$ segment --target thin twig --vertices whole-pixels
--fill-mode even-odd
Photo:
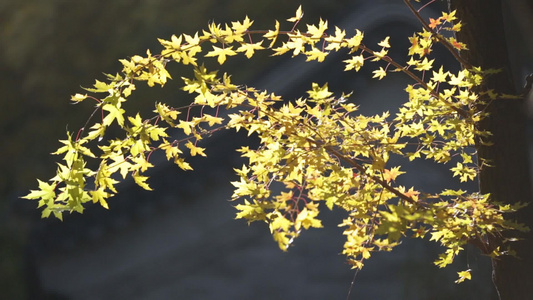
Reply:
[[[409,0],[404,0],[404,2],[410,10],[420,22],[427,31],[437,38],[439,42],[441,42],[454,57],[457,61],[461,63],[465,69],[471,69],[472,65],[467,61],[460,56],[451,43],[447,40],[440,34],[434,31],[429,25],[422,17],[419,12],[415,9]]]
[[[412,204],[426,206],[425,203],[416,200],[412,198],[407,196],[388,184],[387,182],[376,176],[370,176],[371,179],[376,182],[384,188],[392,193],[401,199],[406,201]],[[337,150],[332,147],[333,146],[322,145],[327,151],[336,156],[340,159],[346,162],[358,170],[361,174],[365,174],[366,169],[354,160],[344,155]],[[318,141],[313,141],[316,143]]]
[[[469,118],[468,112],[462,109],[455,106],[451,103],[447,101],[435,91],[428,86],[426,82],[403,66],[390,58],[391,57],[385,56],[380,59],[394,66],[402,72],[414,80],[423,87],[429,91],[432,96],[438,99],[452,109],[465,118]],[[375,55],[375,52],[363,45],[358,46],[364,51],[372,55]]]

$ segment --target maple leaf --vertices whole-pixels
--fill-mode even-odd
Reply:
[[[307,25],[309,35],[310,34],[311,34],[311,38],[314,39],[318,39],[323,37],[325,30],[327,30],[328,26],[328,22],[321,19],[320,18],[319,25],[317,28],[315,25]]]
[[[462,27],[462,23],[460,22],[455,23],[453,26],[452,26],[450,30],[455,32],[459,32],[460,31]]]
[[[39,190],[31,190],[29,194],[21,198],[28,199],[38,199],[40,198],[46,200],[52,199],[56,196],[55,192],[56,184],[49,184],[40,180],[36,180],[38,181]]]
[[[444,12],[441,18],[445,21],[447,22],[451,22],[457,19],[455,16],[456,12],[456,10],[453,11],[449,13]]]
[[[385,169],[383,175],[383,177],[387,182],[394,181],[396,178],[398,176],[405,173],[405,172],[398,170],[400,169],[399,165],[398,167],[394,167],[389,170],[390,169]]]
[[[106,115],[103,120],[103,124],[104,126],[108,126],[112,124],[115,119],[118,123],[122,128],[124,124],[124,118],[123,114],[125,113],[125,110],[121,108],[117,105],[110,104],[106,104],[101,108],[104,110],[109,112],[110,113]]]
[[[259,50],[266,49],[261,45],[263,41],[261,41],[257,43],[247,43],[241,44],[241,46],[235,51],[238,52],[244,52],[246,57],[249,58],[251,58],[256,50]]]
[[[113,87],[112,84],[108,84],[104,82],[97,80],[95,80],[94,89],[86,88],[84,89],[90,92],[98,93],[107,92]]]
[[[328,85],[327,83],[320,87],[317,83],[313,83],[312,86],[312,90],[308,91],[307,92],[311,98],[316,100],[325,99],[331,96],[333,93],[328,90]]]
[[[422,61],[417,63],[415,67],[416,70],[423,71],[430,70],[432,67],[432,65],[435,60],[436,59],[428,60],[426,56]]]
[[[86,99],[87,98],[87,94],[80,94],[78,93],[76,94],[71,97],[71,101],[76,102],[80,102]]]
[[[107,170],[111,173],[115,173],[118,170],[121,175],[123,179],[125,179],[132,166],[132,165],[129,161],[125,159],[123,154],[115,154],[109,157],[114,161],[113,163],[109,165],[109,169]]]
[[[443,72],[443,67],[441,66],[438,72],[433,71],[433,75],[432,80],[435,82],[446,82],[446,79],[449,74],[449,72]]]
[[[179,158],[176,156],[174,160],[174,163],[178,165],[181,169],[185,171],[189,170],[193,170],[193,169],[190,165],[190,164],[186,162],[183,158]]]
[[[306,61],[316,60],[319,62],[323,62],[325,58],[328,54],[327,52],[324,52],[314,47],[313,47],[311,51],[306,51],[305,54],[307,57]]]
[[[142,176],[137,173],[133,175],[133,178],[136,184],[142,188],[146,190],[147,190],[151,191],[152,189],[146,182],[146,180],[149,178],[146,176]]]
[[[303,39],[299,38],[291,38],[291,41],[288,42],[284,45],[289,49],[294,49],[293,54],[293,56],[297,56],[298,55],[302,52],[305,52],[305,42]]]
[[[356,29],[356,35],[351,38],[346,40],[346,44],[350,49],[350,53],[357,51],[361,43],[364,36],[363,32],[359,31],[361,30]]]
[[[182,153],[177,146],[175,146],[167,141],[166,139],[163,139],[163,141],[159,146],[159,148],[165,151],[165,153],[167,160],[178,157],[179,154]]]
[[[191,156],[201,155],[202,156],[206,156],[206,154],[204,152],[205,148],[198,147],[191,142],[187,140],[186,147],[190,149]]]
[[[180,49],[182,44],[182,40],[183,36],[181,34],[178,38],[176,35],[172,35],[171,38],[171,42],[170,40],[169,46],[175,49]]]
[[[325,40],[329,43],[325,48],[325,50],[334,50],[338,51],[341,47],[341,43],[342,43],[346,34],[345,30],[342,30],[336,26],[335,29],[335,35],[326,37]]]
[[[378,78],[380,80],[386,76],[386,72],[381,66],[379,69],[372,72],[373,74],[374,72],[373,78]]]
[[[129,116],[128,119],[130,122],[134,127],[132,128],[133,130],[134,131],[139,128],[143,126],[143,122],[142,118],[141,118],[139,113],[137,113],[135,117],[133,117]]]
[[[268,48],[272,48],[275,43],[277,38],[279,34],[280,29],[280,25],[278,21],[276,19],[275,24],[275,29],[274,31],[270,30],[265,34],[262,36],[264,37],[270,40],[271,40],[271,42]]]
[[[180,113],[180,112],[174,109],[169,108],[167,105],[160,103],[156,103],[156,108],[154,112],[158,113],[164,121],[173,126],[174,126],[174,122],[173,121],[177,119],[177,117]]]
[[[302,18],[304,14],[302,10],[302,6],[300,5],[298,8],[294,17],[287,19],[287,21],[292,22],[294,22],[293,23],[298,21]]]
[[[442,23],[441,20],[441,18],[433,19],[434,18],[429,18],[430,21],[429,26],[431,29],[435,29],[436,27]]]
[[[389,48],[391,47],[389,42],[389,38],[391,37],[387,36],[385,39],[378,43],[378,45],[383,47],[385,48]]]
[[[459,42],[456,39],[452,37],[451,36],[448,40],[452,46],[458,50],[465,50],[467,49],[466,44]]]
[[[182,128],[184,132],[186,135],[190,135],[192,132],[195,125],[195,123],[191,121],[186,121],[180,120],[178,125],[175,127],[180,128]]]
[[[216,55],[218,63],[221,65],[226,61],[226,56],[233,56],[237,54],[236,52],[232,50],[233,46],[220,48],[212,45],[213,49],[213,50],[209,52],[204,56],[209,57],[215,57]]]
[[[419,43],[419,37],[415,35],[412,35],[414,36],[408,38],[411,43],[408,54],[409,55],[420,54],[418,55],[423,56],[424,53]]]
[[[202,116],[202,120],[209,123],[208,124],[209,126],[213,126],[215,124],[222,124],[223,118],[213,116],[208,114],[204,114],[204,116]]]
[[[292,226],[293,223],[279,213],[276,213],[271,216],[272,220],[269,225],[271,232],[273,232],[277,230],[285,231],[285,232],[289,230],[290,226]]]
[[[142,172],[146,171],[149,167],[150,168],[154,166],[142,155],[137,156],[130,159],[133,163],[130,169],[134,171],[140,170]]]
[[[471,270],[469,269],[465,271],[463,271],[457,272],[459,277],[459,279],[454,282],[456,283],[460,283],[465,281],[466,280],[471,280]]]
[[[238,22],[232,22],[232,29],[238,34],[246,32],[250,26],[255,22],[250,20],[247,15],[242,23]]]
[[[100,189],[94,191],[90,191],[90,193],[92,197],[93,203],[100,203],[100,205],[106,209],[110,209],[109,208],[107,201],[105,199],[113,195],[106,192],[105,192],[104,188],[98,188]]]
[[[465,182],[469,180],[473,180],[477,175],[477,171],[474,169],[462,164],[462,163],[458,162],[457,163],[456,167],[450,168],[450,170],[454,172],[453,174],[454,178],[455,176],[459,176],[461,182]]]
[[[316,209],[312,210],[313,207],[308,205],[309,206],[303,208],[297,216],[296,220],[295,221],[295,229],[299,231],[301,227],[305,227],[303,228],[308,229],[311,227],[318,228],[322,228],[323,226],[320,220],[316,219],[316,217],[318,214],[318,210]],[[311,208],[311,209],[308,209],[308,207]]]
[[[399,189],[402,194],[403,194],[407,197],[413,199],[414,201],[418,201],[418,197],[420,193],[419,191],[415,191],[413,186],[407,191],[405,191],[405,188],[401,186]]]
[[[352,70],[359,71],[359,69],[363,66],[364,62],[364,58],[363,55],[360,55],[356,56],[352,56],[352,58],[348,60],[346,60],[342,61],[346,63],[345,71]]]

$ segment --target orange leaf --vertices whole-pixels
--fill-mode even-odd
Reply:
[[[430,18],[430,22],[429,26],[431,29],[435,29],[437,26],[441,24],[441,18],[436,19]]]

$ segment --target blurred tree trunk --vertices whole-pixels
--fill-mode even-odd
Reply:
[[[528,158],[528,142],[526,136],[527,115],[524,101],[516,100],[497,99],[490,104],[488,108],[490,115],[481,125],[482,129],[488,130],[493,134],[492,141],[495,145],[489,146],[478,145],[478,154],[480,158],[487,159],[493,167],[483,167],[480,176],[480,188],[482,193],[490,193],[493,201],[506,203],[527,202],[531,204],[516,214],[517,220],[533,229],[533,207]],[[487,69],[491,68],[502,69],[502,72],[488,78],[486,86],[500,93],[517,94],[509,65],[506,40],[503,21],[501,0],[449,0],[450,10],[457,10],[457,16],[465,25],[457,35],[458,40],[468,44],[469,50],[461,52],[462,56],[473,65]],[[501,300],[533,299],[533,238],[531,232],[519,236],[525,240],[511,244],[512,249],[516,250],[518,258],[507,256],[493,260],[493,280]],[[494,245],[500,244],[499,237],[491,237],[490,242]]]

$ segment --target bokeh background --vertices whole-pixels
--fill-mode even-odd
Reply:
[[[206,144],[208,158],[193,161],[194,172],[185,173],[162,161],[152,172],[150,183],[156,190],[148,194],[127,181],[120,186],[120,195],[110,200],[110,211],[93,205],[82,215],[66,216],[64,222],[51,219],[42,220],[34,202],[18,198],[37,186],[36,177],[45,180],[53,176],[56,158],[48,154],[56,150],[66,131],[78,131],[92,110],[92,103],[69,104],[70,96],[104,78],[103,73],[115,73],[121,69],[118,59],[161,49],[156,39],[182,33],[192,34],[206,27],[209,22],[223,23],[242,19],[247,15],[254,21],[254,28],[272,28],[275,19],[282,20],[293,16],[300,3],[286,0],[230,1],[205,0],[185,1],[155,0],[76,1],[56,0],[0,0],[0,126],[2,137],[0,150],[0,299],[346,299],[352,280],[351,299],[495,299],[490,280],[490,261],[469,248],[449,270],[440,270],[432,264],[440,248],[423,241],[407,241],[392,253],[376,254],[356,277],[340,254],[343,242],[340,229],[335,226],[344,216],[337,211],[323,213],[326,229],[306,232],[287,253],[280,252],[265,226],[234,220],[234,203],[227,201],[231,194],[232,169],[243,163],[234,149],[246,142],[241,135],[217,135]],[[302,59],[260,56],[252,61],[237,59],[228,61],[222,69],[234,74],[234,81],[272,90],[291,100],[304,95],[312,82],[326,83],[338,93],[354,91],[353,101],[360,103],[363,114],[393,110],[405,99],[402,89],[408,81],[400,76],[389,76],[381,82],[369,80],[372,69],[365,69],[359,74],[343,72],[342,55],[332,55],[323,64],[304,64]],[[351,33],[355,27],[365,31],[367,45],[374,44],[391,35],[392,57],[402,60],[408,46],[407,37],[420,27],[400,1],[366,0],[302,0],[306,23],[317,23],[321,17]],[[518,79],[533,70],[533,45],[530,37],[531,13],[526,0],[508,1],[505,7],[508,19],[513,68]],[[180,89],[180,72],[189,77],[191,70],[174,68],[174,79],[164,88],[140,89],[127,108],[143,112],[151,111],[156,100],[177,105],[191,101]],[[422,163],[409,167],[414,175],[405,178],[405,184],[421,186],[428,190],[451,185],[449,170]],[[456,272],[469,268],[474,269],[475,280],[455,286]],[[439,1],[422,12],[427,16],[434,16],[446,7]],[[437,50],[437,54],[449,68],[457,68],[447,54]]]

